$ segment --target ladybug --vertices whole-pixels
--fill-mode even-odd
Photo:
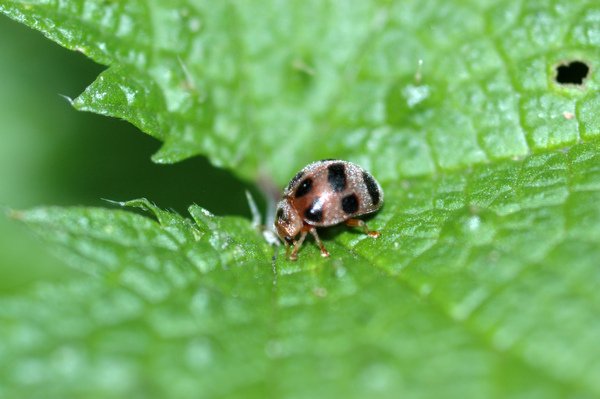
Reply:
[[[277,204],[274,226],[279,237],[286,244],[286,254],[288,254],[290,246],[294,247],[289,260],[296,260],[298,252],[307,234],[311,233],[320,248],[322,256],[326,257],[330,255],[317,235],[316,228],[336,225],[343,222],[349,226],[362,228],[365,234],[375,238],[379,236],[378,231],[370,231],[364,221],[355,217],[374,212],[381,208],[383,201],[383,192],[378,182],[366,171],[356,164],[347,161],[331,159],[326,159],[309,164],[294,176],[284,191],[282,200]],[[294,238],[299,235],[298,240]]]

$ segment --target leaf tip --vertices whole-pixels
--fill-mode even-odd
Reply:
[[[116,205],[121,207],[125,207],[127,204],[127,202],[123,201],[118,201],[104,198],[100,198],[101,200],[113,205]]]
[[[58,94],[59,96],[66,100],[69,104],[69,105],[74,106],[74,99],[66,95],[59,93]]]

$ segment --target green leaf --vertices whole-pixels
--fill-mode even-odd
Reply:
[[[600,145],[580,143],[567,151],[531,156],[522,161],[475,168],[472,172],[446,174],[430,179],[407,179],[402,186],[387,186],[387,206],[370,224],[383,233],[377,241],[341,228],[323,234],[332,258],[323,260],[313,242],[305,244],[296,263],[285,260],[282,248],[273,252],[247,220],[215,216],[196,206],[189,208],[194,221],[159,209],[144,200],[127,203],[149,210],[157,220],[128,212],[85,208],[42,208],[14,215],[52,242],[66,262],[90,276],[59,285],[42,286],[21,297],[0,300],[0,355],[5,361],[0,373],[8,383],[7,395],[30,397],[123,397],[142,395],[161,397],[315,397],[368,397],[372,395],[422,397],[597,397],[600,393],[597,309],[599,304],[597,263],[600,259]]]
[[[591,398],[600,396],[598,263],[600,259],[600,159],[598,105],[598,6],[592,2],[463,2],[203,2],[0,1],[0,11],[43,32],[53,40],[110,67],[74,102],[76,108],[124,118],[165,143],[154,160],[171,163],[200,153],[244,178],[258,180],[264,176],[282,184],[309,160],[337,157],[360,162],[383,183],[387,205],[368,223],[383,233],[377,241],[340,227],[321,233],[332,257],[322,260],[313,242],[307,242],[296,264],[285,260],[283,250],[270,248],[246,219],[215,216],[193,205],[189,219],[140,200],[123,204],[148,210],[153,218],[131,212],[93,208],[44,208],[12,213],[50,242],[64,261],[83,274],[65,282],[42,284],[0,300],[0,397],[346,397]],[[577,59],[592,67],[582,86],[555,83],[556,66]]]
[[[198,1],[182,0],[167,2],[147,0],[99,3],[71,0],[58,2],[1,0],[0,11],[43,32],[53,40],[110,67],[73,103],[77,108],[127,119],[145,132],[165,142],[154,158],[158,162],[172,162],[200,154],[246,178],[255,179],[259,171],[267,172],[281,185],[307,162],[321,158],[341,157],[360,162],[382,180],[432,173],[563,147],[599,136],[595,109],[599,103],[597,74],[591,73],[583,89],[558,85],[554,80],[556,64],[576,58],[598,66],[597,7],[593,1],[579,1],[560,5],[550,0],[535,3],[470,1],[463,4],[442,2],[391,2],[374,0],[357,2]]]

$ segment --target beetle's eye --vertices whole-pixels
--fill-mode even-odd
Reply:
[[[276,213],[276,219],[278,220],[282,219],[283,215],[283,209],[279,208]]]
[[[284,238],[287,243],[291,245],[293,244],[293,241],[291,237],[287,236],[284,237]]]

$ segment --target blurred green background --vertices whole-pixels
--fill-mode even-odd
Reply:
[[[170,208],[184,214],[189,205],[196,203],[218,214],[248,214],[244,191],[251,188],[224,171],[212,167],[204,158],[195,158],[173,165],[156,165],[149,158],[159,147],[160,143],[123,121],[74,110],[62,95],[74,98],[104,69],[81,54],[69,51],[44,38],[41,34],[4,17],[0,18],[0,121],[0,204],[5,210],[30,208],[40,205],[75,205],[112,206],[101,199],[124,200],[145,197],[165,208]],[[0,294],[13,292],[41,278],[47,281],[78,273],[64,268],[26,228],[4,216],[0,218]]]

